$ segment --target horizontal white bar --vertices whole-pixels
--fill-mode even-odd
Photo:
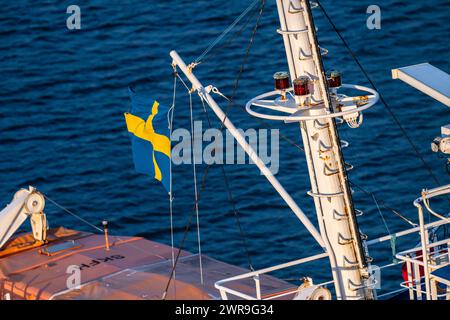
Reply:
[[[243,274],[232,277],[216,282],[217,285],[220,285],[224,283],[238,280],[251,277],[258,275],[263,274],[282,269],[302,264],[308,262],[321,259],[326,257],[329,255],[326,253],[322,253],[316,255],[296,260],[271,267]]]
[[[450,107],[450,75],[428,63],[424,63],[391,70],[393,79],[399,79],[446,105],[448,107]]]
[[[417,227],[409,229],[399,232],[395,233],[395,237],[397,238],[420,231],[420,227]],[[368,241],[367,240],[367,245],[371,245],[391,240],[392,236],[394,235],[387,235],[382,237]],[[428,229],[443,225],[449,223],[446,221],[440,220],[435,222],[425,225],[425,228]]]

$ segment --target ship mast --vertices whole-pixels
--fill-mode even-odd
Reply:
[[[328,118],[300,121],[300,128],[304,146],[312,189],[309,193],[314,200],[321,234],[328,252],[337,296],[338,299],[374,299],[374,294],[368,279],[368,268],[353,205],[351,191],[349,186],[339,138],[334,118]],[[296,79],[303,75],[311,78],[311,103],[320,107],[311,109],[310,115],[317,115],[332,111],[332,105],[317,39],[309,0],[277,0],[277,4],[281,27],[278,31],[283,37],[291,79]]]

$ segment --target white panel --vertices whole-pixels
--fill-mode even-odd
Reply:
[[[428,63],[424,63],[422,64],[414,65],[402,68],[392,70],[393,79],[399,79],[430,96],[449,107],[450,107],[450,75]]]

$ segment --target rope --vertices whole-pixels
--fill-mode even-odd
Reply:
[[[378,210],[380,216],[389,235],[391,236],[390,241],[391,248],[392,252],[392,256],[393,262],[397,262],[397,261],[395,257],[396,253],[396,235],[391,233],[384,217],[379,207],[377,199],[373,195],[373,200],[374,200]]]
[[[198,218],[198,209],[199,197],[200,193],[204,190],[206,184],[206,180],[208,173],[206,170],[202,178],[202,184],[199,192],[195,192],[195,196],[196,200],[191,211],[191,213],[188,219],[188,223],[186,225],[181,242],[179,246],[177,254],[165,289],[162,295],[162,299],[165,300],[167,297],[167,293],[169,289],[171,281],[175,278],[175,271],[183,248],[191,225],[194,214],[197,213],[197,220]],[[189,93],[191,105],[192,105],[192,90],[188,87],[184,80],[181,78],[177,72],[174,72],[174,75],[178,78]],[[201,252],[201,248],[199,244],[199,258],[200,264],[202,263]],[[201,268],[201,281],[203,285],[202,266]],[[191,118],[191,129],[193,132],[192,119],[192,115]],[[196,178],[194,178],[195,186],[196,189]],[[191,106],[190,110],[192,110],[192,106]],[[194,162],[194,168],[195,166],[195,160]],[[209,167],[205,168],[209,170]],[[199,224],[196,225],[199,227]],[[199,232],[199,229],[196,230]]]
[[[212,54],[208,54],[208,56],[203,58],[198,64],[202,63],[203,64],[207,61],[211,60],[218,55],[221,50],[227,47],[233,43],[243,32],[243,31],[247,29],[248,24],[252,21],[258,11],[259,10],[255,10],[251,15],[248,15],[248,17],[244,24],[242,25],[240,29],[236,31],[234,35],[230,38],[222,45],[216,48],[214,52]]]
[[[190,110],[191,132],[191,141],[193,165],[192,164],[193,170],[194,189],[195,199],[195,207],[197,227],[197,236],[198,244],[199,260],[200,274],[201,284],[203,287],[204,283],[203,275],[202,252],[201,248],[200,227],[199,217],[198,202],[197,180],[196,169],[196,160],[195,153],[193,147],[195,142],[194,131],[193,108],[192,94],[189,90]]]
[[[416,155],[421,161],[428,172],[431,178],[440,186],[440,182],[434,174],[432,170],[428,165],[423,157],[411,139],[390,107],[385,100],[383,96],[377,88],[371,78],[362,65],[356,55],[350,47],[330,17],[325,9],[319,1],[317,1],[318,6],[319,6],[332,27],[337,34],[352,57],[363,73],[366,78],[372,86],[379,94],[380,100],[384,105],[388,111],[394,121],[404,136],[408,141]]]
[[[262,0],[262,4],[261,6],[259,15],[248,46],[243,60],[242,64],[238,73],[233,92],[230,98],[225,97],[229,104],[225,112],[225,116],[222,122],[220,130],[224,130],[224,122],[228,115],[229,108],[234,104],[234,98],[238,86],[239,80],[244,70],[243,66],[245,65],[252,43],[255,35],[258,28],[260,19],[265,5],[265,0]],[[412,226],[416,226],[416,224],[411,221],[395,210],[382,204],[381,206],[385,209],[389,210],[404,221]],[[281,138],[301,151],[304,152],[304,149],[292,140],[286,136],[280,133]],[[375,195],[359,186],[354,183],[351,183],[362,191],[376,199]],[[260,119],[256,118],[265,128],[270,128],[267,124]],[[378,91],[368,75],[364,69],[365,74],[368,79],[372,84],[375,90]],[[382,201],[377,199],[377,204]],[[350,48],[347,49],[353,53]],[[329,19],[331,24],[333,22]],[[203,104],[204,110],[206,109]],[[358,64],[362,67],[359,63],[358,60]],[[338,32],[336,28],[335,31]],[[342,38],[343,42],[345,40]],[[320,2],[318,5],[320,6]]]
[[[217,94],[218,94],[224,98],[229,102],[225,111],[225,116],[221,122],[220,130],[222,131],[224,128],[224,122],[227,118],[227,116],[229,109],[234,103],[233,99],[234,99],[237,89],[239,85],[239,81],[243,73],[244,69],[246,63],[257,31],[259,27],[261,17],[265,7],[265,0],[259,0],[254,2],[254,4],[250,6],[253,7],[256,2],[261,2],[259,13],[248,44],[238,73],[236,77],[231,97],[229,98],[224,95],[218,90],[212,91]],[[239,217],[239,213],[236,209],[231,191],[229,186],[228,179],[224,169],[221,165],[221,169],[224,179],[225,185],[227,192],[229,200],[233,207],[233,212],[236,218],[237,225],[243,242],[247,257],[250,269],[254,270],[251,260],[245,236],[243,232]],[[206,110],[202,97],[200,97],[203,105],[203,108],[207,115],[209,126],[212,127],[209,116]],[[209,169],[209,164],[205,170]]]
[[[372,198],[376,199],[376,202],[383,208],[393,213],[398,217],[410,225],[414,227],[417,227],[417,224],[408,219],[403,215],[398,212],[398,211],[393,209],[385,204],[384,201],[381,200],[376,198],[375,194],[371,192],[366,190],[360,186],[353,182],[349,181],[352,185],[359,189],[364,193],[372,197]]]
[[[72,211],[61,205],[54,200],[43,194],[44,198],[51,202],[54,205],[60,209],[74,217],[87,225],[100,232],[100,233],[104,233],[104,230],[96,226],[85,219],[76,214]],[[147,254],[149,253],[145,250],[139,247],[127,242],[125,242],[126,240],[119,236],[113,234],[110,229],[109,234],[116,237],[118,241],[123,241],[122,245],[125,245],[133,248],[143,253]]]
[[[234,37],[225,43],[221,48],[223,48],[232,43],[235,38],[242,33],[242,32],[258,11],[255,11],[249,18],[240,30],[236,33]],[[305,151],[298,144],[291,139],[279,132],[279,136],[288,143],[302,151]],[[266,128],[271,128],[270,126],[265,123],[265,122],[258,118],[256,118],[259,122],[261,124]],[[204,63],[205,61],[210,59],[216,55],[217,55],[217,53],[214,55],[210,55],[207,59],[203,58],[201,59],[202,61],[200,62]],[[229,98],[222,94],[217,93],[220,95],[225,98],[230,103],[232,99]],[[196,61],[194,64],[198,64],[198,57]]]
[[[58,203],[47,196],[45,195],[43,195],[45,199],[46,199],[56,206],[57,207],[67,213],[71,215],[77,219],[81,221],[87,225],[95,229],[95,230],[103,233],[103,230],[100,228],[89,222],[83,218],[66,208],[59,204]]]
[[[247,14],[260,0],[254,0],[234,21],[234,22],[221,33],[203,52],[195,61],[194,64],[199,64],[204,57],[229,33]]]
[[[172,269],[164,292],[163,291],[162,299],[165,300],[167,296],[167,293],[174,275],[175,270],[183,247],[186,239],[187,238],[187,234],[190,229],[193,217],[196,211],[196,204],[193,205],[192,211],[185,229],[182,240],[179,247],[177,255],[175,259],[175,264]],[[248,55],[251,45],[253,41],[253,38],[259,25],[259,21],[261,17],[264,8],[265,0],[260,0],[262,4],[259,14],[257,22],[252,34],[252,38],[251,39],[248,47],[246,51],[246,56]],[[202,180],[202,184],[200,190],[197,195],[197,201],[198,203],[201,192],[203,192],[206,184],[206,180],[211,165],[207,165],[203,173]],[[190,88],[186,84],[180,76],[176,74],[178,78],[182,83],[189,93],[192,93]],[[243,66],[241,66],[240,71],[237,78],[239,78],[243,70]],[[246,63],[246,58],[244,58],[242,63]],[[236,91],[237,85],[235,85],[234,93]],[[238,79],[235,81],[238,82]]]
[[[171,249],[172,267],[176,266],[175,265],[174,237],[173,214],[173,189],[172,166],[172,161],[170,161],[169,168],[170,175],[169,180],[169,200],[170,222],[170,229]],[[170,108],[168,114],[168,123],[170,132],[169,137],[173,136],[172,135],[173,127],[173,117],[175,109],[176,101],[176,95],[177,83],[176,70],[174,70],[174,78],[172,106]],[[176,286],[174,286],[175,296],[176,298]],[[174,278],[176,281],[176,276],[174,272]]]
[[[187,237],[188,232],[190,229],[193,217],[195,213],[195,204],[193,207],[184,231],[182,240],[179,247],[177,255],[175,261],[175,265],[172,269],[169,277],[164,293],[163,291],[162,299],[164,300],[166,299],[168,290],[170,286],[170,284],[174,276],[176,267],[178,263],[182,250],[183,247]],[[202,184],[201,186],[199,195],[204,189],[206,184],[206,180],[208,173],[207,169],[206,171],[202,178]],[[205,168],[208,169],[209,167]]]
[[[221,124],[220,130],[223,130],[225,121],[228,117],[228,112],[230,107],[234,105],[234,98],[236,94],[240,79],[244,71],[245,66],[255,37],[260,24],[261,17],[264,11],[266,0],[260,0],[261,4],[258,16],[254,27],[252,33],[251,37],[248,44],[238,73],[236,77],[231,97],[229,98],[229,102],[225,111],[225,116]]]
[[[384,217],[382,213],[378,204],[378,201],[377,200],[373,195],[373,199],[377,207],[377,209],[382,220],[389,235],[391,235],[391,233]]]
[[[220,165],[228,198],[229,202],[232,206],[232,210],[235,217],[237,226],[239,231],[241,240],[245,250],[250,270],[254,272],[254,270],[250,254],[246,237],[241,224],[239,213],[236,207],[229,183],[228,177],[225,171],[224,164]],[[204,111],[206,115],[209,127],[212,128],[211,120],[210,119],[209,114],[205,105],[204,99],[201,96],[201,100],[203,107]]]

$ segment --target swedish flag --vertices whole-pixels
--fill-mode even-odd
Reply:
[[[170,189],[170,163],[171,159],[170,130],[168,124],[168,108],[160,105],[156,100],[151,104],[150,99],[142,95],[138,95],[130,86],[129,91],[132,106],[131,113],[125,113],[125,119],[132,145],[133,159],[136,171],[142,173],[150,175],[161,182],[168,192]]]

